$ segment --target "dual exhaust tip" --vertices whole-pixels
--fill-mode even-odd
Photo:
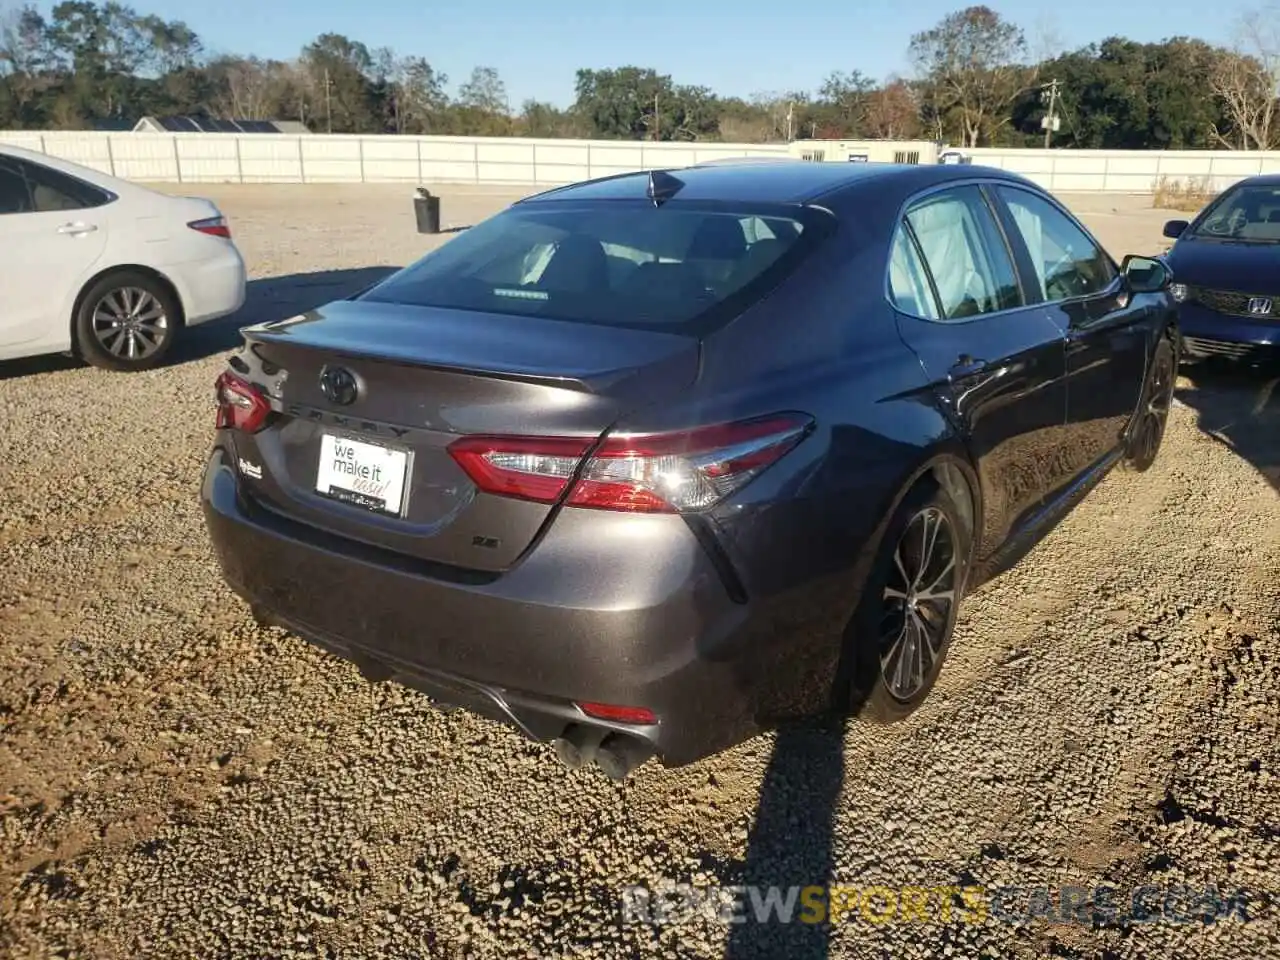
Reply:
[[[620,782],[654,754],[653,747],[638,738],[607,729],[578,724],[570,727],[553,744],[557,757],[567,769],[576,770],[593,764],[611,780]]]

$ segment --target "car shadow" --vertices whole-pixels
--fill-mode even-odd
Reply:
[[[1280,493],[1280,362],[1252,366],[1210,359],[1183,367],[1176,395],[1178,401],[1196,410],[1200,429],[1227,446],[1257,469],[1276,491]]]
[[[833,717],[785,724],[778,730],[761,788],[744,859],[732,882],[754,889],[763,903],[774,891],[784,901],[793,896],[788,922],[780,922],[776,914],[768,918],[756,916],[754,898],[745,895],[741,913],[745,921],[733,925],[725,944],[724,960],[824,960],[833,956],[832,941],[834,928],[825,914],[826,897],[835,877],[835,820],[844,780],[844,722]],[[802,891],[815,887],[823,889],[810,903]]]
[[[283,319],[357,293],[390,275],[398,268],[389,265],[340,270],[322,271],[256,279],[247,282],[245,306],[231,316],[192,327],[183,331],[184,336],[176,344],[166,365],[190,362],[236,348],[240,343],[240,331],[243,327],[262,322]]]
[[[843,635],[830,693],[833,703],[844,703],[844,710],[830,709],[818,715],[784,721],[778,727],[761,786],[744,857],[730,869],[731,883],[747,888],[741,911],[743,922],[734,924],[725,942],[724,960],[826,960],[837,955],[832,943],[836,929],[831,917],[831,889],[836,882],[836,821],[846,773],[845,732],[861,710],[870,687],[855,681],[855,646]],[[777,912],[760,914],[760,909],[773,897],[790,906],[784,923]]]
[[[240,342],[239,331],[245,326],[265,321],[283,319],[341,298],[350,296],[390,275],[398,268],[390,265],[294,274],[250,280],[246,287],[246,300],[243,307],[233,315],[185,329],[163,366],[171,366],[202,359],[237,347]],[[80,360],[61,354],[41,356],[0,362],[0,381],[85,366]]]

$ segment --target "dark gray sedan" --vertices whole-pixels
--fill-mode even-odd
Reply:
[[[253,326],[217,384],[218,428],[202,486],[207,525],[227,580],[260,616],[356,663],[370,679],[393,679],[556,743],[567,764],[594,763],[618,778],[655,753],[668,766],[688,763],[783,722],[832,710],[891,722],[924,701],[944,662],[962,595],[1008,564],[1119,463],[1145,470],[1157,456],[1173,388],[1177,341],[1165,267],[1145,257],[1116,264],[1082,225],[1041,188],[1018,176],[973,166],[840,165],[796,162],[715,166],[620,176],[557,189],[515,204],[363,293],[289,320]]]

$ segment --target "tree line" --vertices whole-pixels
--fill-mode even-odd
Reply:
[[[134,122],[144,115],[189,114],[224,118],[303,121],[314,132],[424,134],[768,142],[805,138],[927,138],[968,146],[1052,145],[1077,148],[1280,149],[1280,8],[1240,15],[1233,44],[1219,47],[1187,36],[1147,44],[1113,36],[1077,50],[1031,49],[1024,29],[985,5],[963,8],[913,36],[907,49],[914,74],[877,81],[856,68],[831,72],[816,91],[777,91],[730,97],[638,65],[577,70],[574,102],[566,108],[530,99],[513,107],[497,68],[480,65],[456,86],[425,57],[376,48],[337,33],[320,34],[291,61],[208,53],[194,28],[114,2],[63,0],[46,16],[29,5],[0,18],[0,128],[79,129]]]

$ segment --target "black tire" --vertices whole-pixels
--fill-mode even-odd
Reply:
[[[846,693],[845,712],[873,722],[890,723],[906,718],[922,704],[934,686],[948,652],[968,572],[971,535],[951,497],[931,480],[914,488],[901,502],[885,530],[878,555],[871,567],[859,606],[846,631],[845,645],[852,671]],[[929,523],[935,524],[932,560],[926,560],[923,571],[913,568],[929,538]],[[906,684],[896,667],[911,649],[918,649],[922,656],[906,665],[915,676]],[[952,593],[945,603],[939,594]],[[912,636],[918,645],[911,648]]]
[[[90,285],[81,298],[73,324],[74,346],[81,359],[96,367],[113,371],[130,372],[152,369],[162,363],[176,340],[181,321],[181,305],[167,285],[144,273],[125,270],[106,274]]]
[[[1162,338],[1154,352],[1150,369],[1143,387],[1142,398],[1133,419],[1122,464],[1125,469],[1134,472],[1145,472],[1154,464],[1161,446],[1176,385],[1178,361],[1174,347],[1168,339]]]

